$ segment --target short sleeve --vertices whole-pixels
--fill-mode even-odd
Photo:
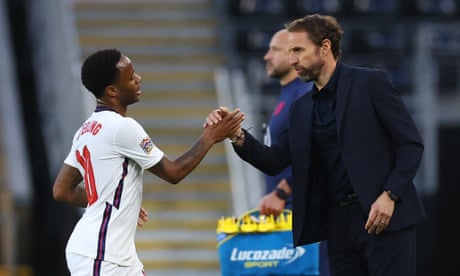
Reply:
[[[131,118],[123,118],[120,122],[120,124],[115,133],[115,141],[114,141],[116,149],[120,154],[127,157],[135,162],[144,169],[148,169],[158,163],[165,154],[155,145],[150,137],[138,122]]]

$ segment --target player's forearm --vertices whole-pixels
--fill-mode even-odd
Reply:
[[[194,169],[195,169],[202,160],[213,145],[214,143],[210,142],[205,136],[201,136],[195,145],[190,149],[174,161],[178,167],[177,174],[179,179],[180,178],[177,182],[181,180],[186,176]]]
[[[68,165],[64,164],[61,168],[55,181],[53,187],[53,196],[55,200],[81,207],[86,207],[87,203],[87,198],[85,189],[81,183],[83,179],[78,170],[75,168]]]
[[[86,192],[84,188],[80,186],[77,186],[73,193],[72,193],[70,198],[69,199],[69,203],[76,206],[81,207],[87,207],[88,201]]]
[[[58,201],[63,202],[79,207],[86,207],[88,202],[87,203],[87,198],[85,188],[80,185],[75,186],[75,187],[63,190],[56,189],[53,191],[54,199]]]
[[[194,146],[174,161],[170,160],[167,156],[164,156],[163,159],[150,169],[148,170],[152,173],[172,184],[176,184],[189,174],[201,161],[212,146],[213,142],[204,135],[202,135]]]

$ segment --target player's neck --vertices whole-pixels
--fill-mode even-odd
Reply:
[[[122,108],[114,104],[109,102],[102,99],[97,99],[96,111],[101,111],[105,110],[112,111],[118,113],[123,116],[125,116],[126,112],[126,108]]]

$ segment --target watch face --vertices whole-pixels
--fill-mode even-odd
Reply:
[[[289,197],[288,196],[286,192],[282,189],[280,188],[276,188],[275,193],[280,199],[285,200]]]

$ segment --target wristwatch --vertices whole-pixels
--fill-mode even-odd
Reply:
[[[282,188],[277,187],[275,190],[275,192],[276,196],[282,200],[287,200],[289,196]]]
[[[399,202],[400,199],[399,196],[394,193],[393,192],[389,190],[385,190],[386,194],[387,193],[391,200],[395,202],[395,203]]]
[[[237,135],[231,138],[229,138],[231,142],[232,143],[236,143],[241,140],[244,139],[245,135],[244,131],[245,130],[241,129],[240,133]]]

